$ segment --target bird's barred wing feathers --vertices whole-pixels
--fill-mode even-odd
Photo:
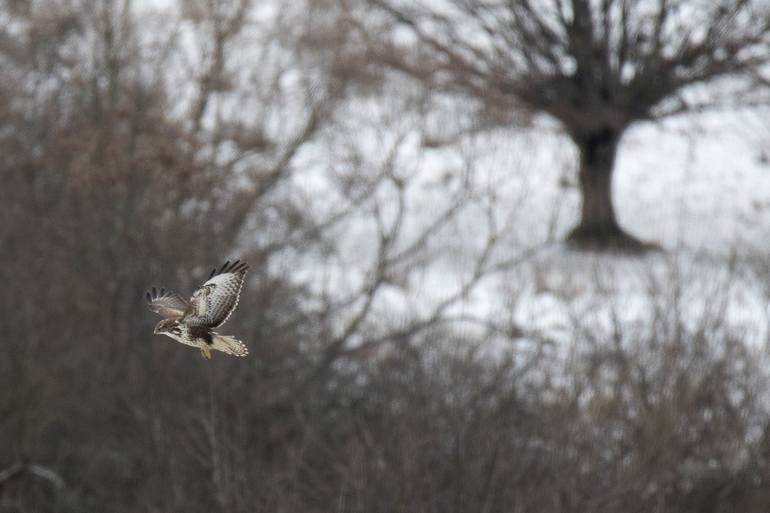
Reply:
[[[244,279],[249,266],[245,263],[237,260],[232,263],[226,262],[218,272],[215,268],[210,275],[208,280],[194,293],[191,299],[192,310],[190,315],[184,321],[190,325],[203,325],[213,328],[220,326],[228,319],[237,305]]]
[[[146,292],[146,296],[149,308],[154,312],[165,318],[178,318],[183,316],[189,305],[185,299],[175,292],[167,291],[162,287],[159,292],[155,287]]]

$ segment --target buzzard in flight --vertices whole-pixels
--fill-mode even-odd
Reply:
[[[197,290],[188,301],[178,294],[161,288],[159,292],[153,287],[146,295],[149,307],[153,311],[165,318],[155,326],[154,333],[165,335],[181,343],[199,348],[204,359],[210,359],[212,349],[242,358],[248,354],[248,349],[242,342],[231,336],[221,335],[211,330],[222,325],[230,316],[236,307],[248,267],[246,263],[237,260],[233,263],[227,262],[218,270],[215,268],[211,273],[208,280]]]

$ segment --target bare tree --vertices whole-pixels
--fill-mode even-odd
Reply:
[[[483,0],[450,0],[417,4],[392,0],[372,0],[375,6],[388,14],[397,27],[407,27],[414,37],[411,44],[402,35],[385,45],[377,44],[374,51],[386,62],[424,80],[433,86],[460,90],[505,109],[520,107],[547,114],[558,120],[579,151],[579,182],[582,195],[582,218],[567,238],[579,245],[640,248],[641,243],[622,229],[617,220],[612,197],[612,180],[618,146],[626,129],[638,121],[658,119],[719,104],[728,97],[737,104],[748,98],[731,90],[731,96],[716,93],[691,95],[692,86],[723,79],[754,76],[770,59],[770,14],[766,3],[750,0],[654,0],[648,1],[610,0],[554,0],[546,2]]]

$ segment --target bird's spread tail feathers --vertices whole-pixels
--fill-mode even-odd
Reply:
[[[231,336],[220,335],[213,332],[213,343],[211,348],[237,357],[244,357],[248,355],[248,348],[240,341]]]

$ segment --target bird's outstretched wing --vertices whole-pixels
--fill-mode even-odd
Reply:
[[[190,301],[192,307],[189,315],[185,317],[184,322],[190,325],[206,326],[213,328],[220,326],[228,319],[237,305],[244,279],[249,266],[245,263],[237,260],[232,263],[226,262],[219,270],[215,268],[210,275],[208,280],[194,293]]]
[[[165,318],[179,318],[183,316],[189,307],[188,302],[178,294],[161,288],[159,292],[154,286],[151,290],[146,292],[146,296],[149,308],[154,312]]]

